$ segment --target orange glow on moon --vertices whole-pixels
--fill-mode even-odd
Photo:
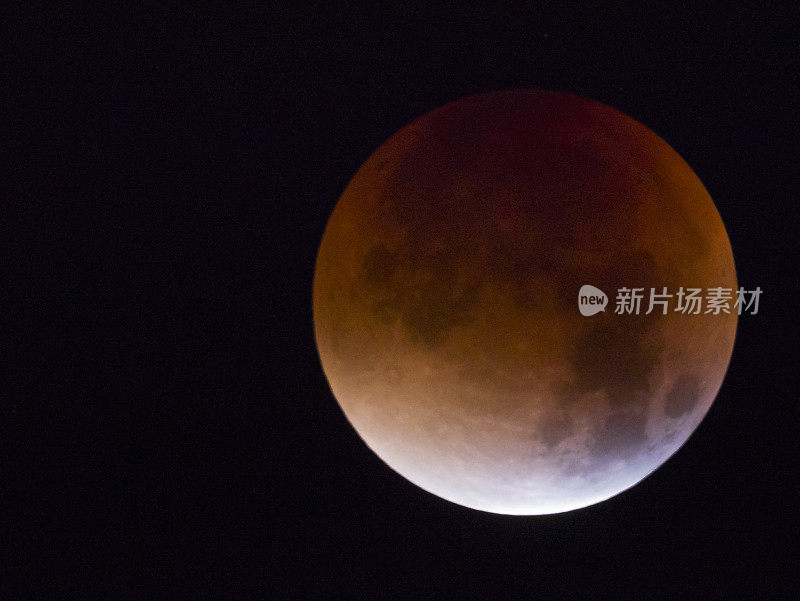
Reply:
[[[727,315],[675,313],[673,296],[668,314],[645,314],[651,289],[736,287],[735,265],[725,227],[702,183],[676,152],[646,127],[609,107],[571,95],[540,91],[497,92],[457,101],[423,116],[395,134],[366,161],[347,187],[328,222],[318,254],[313,289],[314,326],[321,363],[337,401],[364,442],[399,474],[431,493],[467,507],[504,514],[548,514],[579,508],[607,499],[637,483],[669,458],[688,438],[706,414],[721,385],[731,355],[737,323],[735,308]],[[610,297],[605,311],[587,318],[578,313],[577,294],[583,284],[595,285]],[[644,287],[641,315],[619,315],[614,312],[616,290],[622,287]]]

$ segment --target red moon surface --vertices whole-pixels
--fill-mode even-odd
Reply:
[[[646,315],[651,290],[673,294],[682,288],[723,288],[737,289],[735,266],[725,227],[707,191],[688,165],[665,141],[638,122],[607,106],[569,94],[522,90],[486,94],[453,102],[410,123],[374,152],[349,183],[329,219],[318,253],[313,288],[314,329],[321,363],[335,398],[360,437],[390,467],[420,488],[463,506],[501,514],[530,515],[562,512],[598,503],[636,484],[668,459],[684,443],[707,413],[724,379],[735,337],[738,312],[688,314],[677,311],[674,295],[664,315],[660,306]],[[578,290],[588,283],[609,295],[606,309],[586,318],[578,311]],[[645,289],[639,314],[615,313],[617,290],[623,287]]]

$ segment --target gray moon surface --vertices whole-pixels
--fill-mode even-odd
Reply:
[[[665,316],[659,308],[646,315],[650,288],[675,294],[681,288],[737,288],[735,266],[726,230],[709,194],[684,160],[654,132],[610,107],[568,94],[524,90],[486,94],[457,101],[427,114],[396,133],[370,156],[348,185],[330,217],[319,248],[313,284],[314,329],[321,363],[334,396],[359,436],[392,469],[424,490],[463,506],[494,513],[524,515],[559,513],[603,501],[638,483],[675,453],[698,426],[716,397],[731,357],[737,323],[736,312],[688,314],[676,311],[674,295]],[[606,310],[586,318],[578,310],[578,290],[586,283],[603,290],[609,298]],[[640,314],[616,314],[615,295],[620,287],[645,289]]]

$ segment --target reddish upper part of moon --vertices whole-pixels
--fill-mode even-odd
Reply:
[[[463,99],[429,113],[395,134],[368,159],[347,187],[328,222],[319,250],[313,288],[314,323],[319,355],[333,393],[361,438],[393,469],[427,491],[464,506],[504,514],[556,513],[596,503],[632,486],[658,467],[682,445],[706,414],[722,382],[732,350],[737,322],[736,313],[691,315],[674,311],[645,314],[650,288],[675,293],[680,288],[736,287],[735,267],[726,231],[709,195],[688,165],[656,133],[611,108],[576,96],[542,91],[509,91]],[[606,311],[587,318],[578,312],[578,291],[583,284],[595,285],[611,297]],[[615,315],[613,298],[620,287],[646,289],[641,314]]]

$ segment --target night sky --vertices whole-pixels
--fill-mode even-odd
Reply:
[[[797,158],[800,154],[797,108],[797,15],[708,6],[690,14],[637,11],[546,14],[542,10],[391,8],[380,2],[347,7],[328,2],[310,6],[116,7],[68,10],[17,2],[3,19],[10,49],[2,54],[3,89],[12,93],[2,108],[3,209],[0,215],[0,340],[9,372],[2,394],[2,491],[12,508],[2,518],[2,588],[9,599],[566,599],[637,598],[769,599],[796,590],[797,484]],[[418,117],[457,98],[508,88],[541,88],[569,92],[610,105],[653,130],[683,157],[707,188],[728,230],[741,286],[763,289],[759,314],[741,316],[728,374],[708,415],[678,454],[637,486],[599,505],[564,514],[525,518],[477,512],[442,500],[403,480],[367,448],[350,426],[328,387],[315,349],[311,297],[316,251],[335,202],[362,163],[391,135]]]

